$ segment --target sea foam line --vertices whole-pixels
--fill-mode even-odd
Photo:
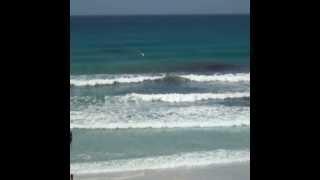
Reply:
[[[142,82],[148,80],[155,80],[160,79],[166,77],[163,75],[156,76],[130,75],[122,75],[124,76],[114,77],[108,77],[102,78],[96,77],[70,78],[70,85],[77,86],[88,86],[107,85],[111,85],[117,83],[137,83]]]
[[[183,75],[179,76],[188,79],[192,81],[205,82],[215,81],[232,82],[250,81],[250,73],[239,73],[235,74],[221,74],[205,75],[193,74]]]
[[[108,85],[112,85],[116,83],[138,83],[146,81],[150,81],[159,80],[163,79],[167,77],[174,77],[192,81],[199,82],[212,82],[216,81],[227,82],[246,82],[250,81],[250,73],[220,74],[203,75],[199,74],[185,74],[167,75],[163,73],[156,75],[150,75],[146,74],[138,75],[127,74],[119,75],[92,75],[70,76],[70,85],[75,86],[89,86]]]
[[[72,110],[70,113],[71,128],[90,129],[128,129],[132,128],[136,129],[145,128],[202,128],[221,127],[244,126],[250,126],[250,107],[238,107],[218,106],[214,107],[208,106],[169,107],[148,108],[144,106],[140,107],[130,105],[114,106],[107,104],[100,106],[90,106],[82,110]]]
[[[128,94],[124,96],[119,96],[119,100],[120,99],[124,101],[158,101],[174,103],[185,102],[193,102],[207,100],[216,99],[220,99],[241,98],[249,98],[251,93],[247,92],[236,92],[234,93],[197,93],[181,94],[177,93],[163,94],[142,94],[134,93]]]
[[[205,166],[215,164],[224,164],[240,162],[245,162],[250,160],[250,154],[249,150],[221,150],[208,151],[204,151],[185,153],[176,154],[164,156],[149,157],[132,159],[115,160],[109,161],[100,162],[72,163],[70,171],[74,174],[93,174],[100,173],[121,172],[143,170],[166,169],[172,168],[185,167],[190,167]]]
[[[205,128],[224,127],[249,126],[251,122],[244,122],[240,120],[236,120],[232,122],[216,122],[218,123],[210,122],[179,122],[167,123],[159,122],[131,123],[125,123],[121,122],[117,123],[111,123],[107,124],[103,123],[83,124],[73,124],[71,125],[71,129],[144,129],[148,128],[151,129],[172,128]]]

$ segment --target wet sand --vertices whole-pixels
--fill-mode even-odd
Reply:
[[[127,172],[107,173],[84,175],[74,175],[74,180],[250,180],[250,162],[244,162],[242,163],[238,163],[219,165],[214,165],[199,167],[184,167],[171,169],[151,170],[135,171]]]

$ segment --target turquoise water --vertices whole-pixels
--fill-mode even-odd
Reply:
[[[206,16],[85,16],[71,17],[71,30],[70,119],[73,136],[73,142],[71,148],[71,171],[75,174],[124,171],[192,166],[227,163],[249,160],[250,138],[250,46],[249,42],[250,28],[249,15],[218,15]]]
[[[85,152],[88,154],[96,154],[90,158],[93,161],[103,161],[121,159],[145,157],[146,153],[149,156],[155,156],[187,152],[200,151],[209,151],[215,149],[230,149],[234,150],[239,149],[246,149],[249,145],[249,133],[248,128],[240,127],[238,128],[225,128],[221,130],[218,128],[208,128],[204,130],[199,128],[179,129],[156,129],[152,130],[148,129],[138,129],[140,130],[132,129],[123,131],[107,130],[81,130],[75,131],[75,136],[78,137],[74,142],[73,146],[79,147],[73,151],[79,156],[73,156],[71,160],[74,162],[81,162],[85,161],[85,157],[81,157],[81,152]]]
[[[241,16],[141,16],[87,17],[71,17],[71,74],[122,73],[171,72],[182,71],[208,71],[218,69],[236,69],[233,66],[249,65],[249,37],[250,39],[249,18],[248,14]]]

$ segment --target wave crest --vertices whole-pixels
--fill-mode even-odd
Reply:
[[[251,95],[247,92],[238,92],[234,93],[200,93],[180,94],[176,93],[166,94],[140,94],[134,93],[128,94],[124,96],[118,98],[124,101],[159,101],[172,103],[187,102],[193,102],[207,100],[216,99],[220,99],[241,98],[249,98],[250,96]]]
[[[102,75],[80,76],[70,76],[70,86],[92,86],[107,85],[111,85],[125,83],[140,83],[145,81],[168,82],[185,82],[189,81],[202,82],[213,82],[217,81],[224,82],[246,82],[250,81],[250,73],[237,73],[235,74],[217,74],[207,75],[191,74],[187,74],[183,75],[183,74],[177,75],[173,74],[167,75],[166,74],[150,75],[144,74],[146,75]]]
[[[160,79],[164,77],[163,75],[156,76],[130,75],[121,75],[123,76],[113,77],[85,77],[71,78],[70,81],[70,85],[73,86],[89,86],[108,85],[113,85],[119,83],[137,83],[149,80],[155,80]]]
[[[235,107],[219,106],[215,107],[205,106],[175,107],[167,108],[169,107],[163,107],[147,109],[146,105],[142,107],[137,107],[130,105],[112,106],[107,104],[102,106],[90,106],[83,110],[71,111],[70,114],[71,128],[92,129],[118,129],[141,128],[202,128],[221,127],[244,126],[250,126],[250,107]]]
[[[181,77],[188,79],[192,81],[203,82],[217,81],[228,82],[237,82],[246,81],[250,81],[250,73],[238,73],[236,74],[223,74],[205,75],[201,75],[193,74],[185,75],[181,75]]]

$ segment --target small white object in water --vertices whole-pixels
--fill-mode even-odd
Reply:
[[[144,57],[145,54],[140,50],[137,51],[141,54],[140,55]]]

